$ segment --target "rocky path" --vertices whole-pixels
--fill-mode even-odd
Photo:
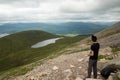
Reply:
[[[44,64],[40,66],[35,67],[33,70],[22,76],[17,77],[13,80],[83,80],[83,79],[87,74],[88,57],[87,54],[90,52],[88,51],[82,51],[84,52],[73,53],[75,54],[70,54],[62,55],[53,59],[50,59],[46,61],[44,61]],[[90,78],[89,80],[91,80]]]

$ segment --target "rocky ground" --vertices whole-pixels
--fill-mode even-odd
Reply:
[[[87,56],[89,52],[89,50],[85,51],[81,50],[81,52],[79,49],[82,49],[82,47],[87,48],[90,46],[84,44],[80,45],[75,47],[77,48],[69,48],[66,50],[70,51],[66,53],[72,53],[70,54],[65,54],[52,59],[46,60],[44,61],[42,65],[34,67],[34,69],[26,74],[25,75],[19,76],[15,78],[11,78],[10,80],[83,80],[83,77],[84,79],[86,75],[87,76],[88,59],[89,57]],[[99,70],[103,68],[103,66],[102,65],[107,63],[109,61],[102,59],[104,60],[100,59],[102,60],[98,61],[98,79],[96,80],[102,80],[102,76],[101,78]],[[106,48],[100,49],[100,53],[99,54],[107,55],[111,55],[112,54],[111,49],[110,47],[104,47]],[[86,79],[89,80],[95,80],[93,79]],[[77,51],[78,49],[79,51]]]
[[[79,78],[83,79],[81,78],[84,78],[87,73],[86,70],[87,72],[87,64],[88,58],[89,57],[85,56],[88,52],[89,51],[84,51],[86,52],[77,53],[66,55],[62,55],[58,57],[53,59],[49,59],[48,61],[45,61],[43,65],[35,67],[36,68],[32,71],[23,76],[17,77],[16,80],[73,80],[79,77]]]

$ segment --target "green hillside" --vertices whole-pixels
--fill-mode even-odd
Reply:
[[[4,55],[11,53],[13,53],[17,51],[17,53],[20,49],[21,50],[28,48],[34,44],[40,41],[41,41],[51,38],[58,37],[49,33],[44,32],[42,31],[32,30],[30,31],[25,31],[14,34],[1,38],[0,39],[0,53],[1,57],[0,58],[3,57],[4,57]]]
[[[49,45],[41,48],[37,48],[35,49],[31,48],[32,45],[38,42],[51,38],[60,37],[55,35],[54,35],[41,31],[36,31],[30,30],[32,31],[27,31],[21,32],[14,34],[1,38],[0,39],[0,73],[2,73],[7,70],[21,66],[31,63],[35,61],[43,59],[51,55],[56,55],[63,54],[61,53],[58,54],[58,52],[67,47],[75,43],[76,42],[80,41],[82,39],[86,37],[84,36],[68,37],[64,37],[64,38],[59,40],[54,44]]]
[[[44,32],[42,31],[33,30],[29,31],[25,31],[14,34],[1,38],[0,39],[0,70],[1,72],[3,66],[6,70],[6,67],[3,65],[6,64],[9,62],[9,63],[8,67],[13,66],[14,66],[15,61],[18,59],[19,55],[17,55],[19,51],[22,51],[28,49],[34,44],[40,41],[42,41],[48,39],[58,37],[49,33]],[[24,57],[24,53],[20,53],[23,54]],[[13,58],[15,59],[14,61]],[[11,62],[9,61],[12,60]],[[18,64],[20,63],[15,63]],[[14,57],[12,56],[14,55]]]

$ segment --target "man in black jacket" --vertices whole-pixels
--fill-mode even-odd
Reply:
[[[93,44],[91,46],[91,50],[89,54],[90,58],[89,56],[88,70],[88,74],[87,78],[91,78],[91,73],[93,69],[93,71],[94,78],[97,78],[97,66],[98,54],[100,46],[98,42],[97,41],[97,37],[93,35],[92,34],[91,38],[93,42]]]

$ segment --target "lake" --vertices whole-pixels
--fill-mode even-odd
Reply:
[[[6,33],[3,34],[0,34],[0,38],[10,35]]]
[[[39,42],[34,45],[31,46],[31,48],[38,48],[46,46],[50,44],[54,44],[57,40],[62,39],[62,37],[60,38],[54,38],[42,41],[43,42]]]

